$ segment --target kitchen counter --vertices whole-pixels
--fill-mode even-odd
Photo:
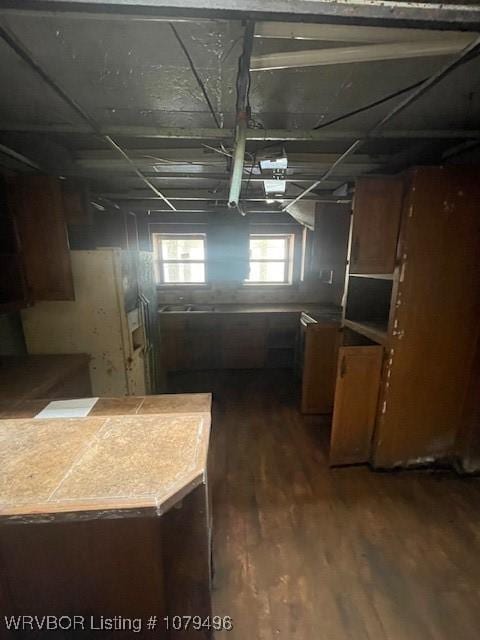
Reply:
[[[0,519],[29,520],[64,518],[107,518],[137,515],[158,516],[205,480],[210,424],[211,394],[188,394],[141,397],[100,398],[85,418],[34,418],[49,402],[39,401],[3,403],[0,425]]]
[[[184,315],[193,316],[215,314],[213,315],[226,314],[256,314],[297,313],[306,312],[310,315],[315,314],[316,317],[330,321],[333,319],[341,321],[341,308],[333,306],[310,303],[284,303],[282,304],[227,304],[197,305],[200,306],[212,306],[214,310],[196,311],[162,311],[162,308],[170,306],[181,306],[179,305],[162,305],[159,309],[159,314],[172,315]]]
[[[75,619],[81,625],[64,632],[66,636],[100,639],[113,635],[120,640],[151,637],[147,621],[155,616],[157,637],[174,640],[179,633],[166,627],[166,621],[176,615],[197,615],[203,620],[211,620],[211,520],[207,473],[211,399],[210,393],[136,397],[82,399],[84,417],[38,417],[38,411],[65,411],[65,401],[50,403],[45,400],[4,401],[0,430],[0,546],[2,553],[0,584],[3,617],[30,615],[42,622],[47,614],[67,622]],[[201,629],[181,637],[211,640],[213,631],[204,625]],[[34,637],[44,636],[44,632],[34,626]],[[137,634],[129,624],[135,620]]]
[[[89,395],[90,383],[88,370],[89,356],[84,354],[60,354],[53,355],[1,356],[0,361],[0,398],[15,398],[72,397],[77,393],[81,395]]]

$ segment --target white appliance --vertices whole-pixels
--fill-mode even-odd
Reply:
[[[70,251],[76,301],[40,302],[29,308],[22,310],[22,319],[27,349],[31,354],[68,353],[86,353],[91,356],[90,371],[93,396],[143,395],[156,392],[154,336],[150,330],[155,309],[152,254],[147,252],[130,252],[115,248],[106,248],[92,251]]]

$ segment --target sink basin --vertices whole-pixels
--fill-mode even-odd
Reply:
[[[163,307],[159,310],[162,312],[182,312],[189,311],[190,309],[190,305],[168,305]]]
[[[168,305],[160,308],[160,312],[207,312],[214,311],[215,307],[211,305]]]

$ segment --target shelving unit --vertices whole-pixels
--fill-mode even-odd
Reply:
[[[385,346],[388,344],[388,324],[386,323],[363,321],[365,322],[355,322],[344,318],[343,325],[375,342]]]
[[[363,275],[349,274],[347,280],[347,289],[345,299],[343,324],[351,329],[384,346],[388,345],[388,327],[391,305],[393,286],[393,274],[381,274]]]

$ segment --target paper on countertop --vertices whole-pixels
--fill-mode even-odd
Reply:
[[[34,419],[71,418],[87,417],[99,397],[92,397],[90,398],[85,398],[66,400],[53,401],[47,404],[48,405],[34,417]]]

